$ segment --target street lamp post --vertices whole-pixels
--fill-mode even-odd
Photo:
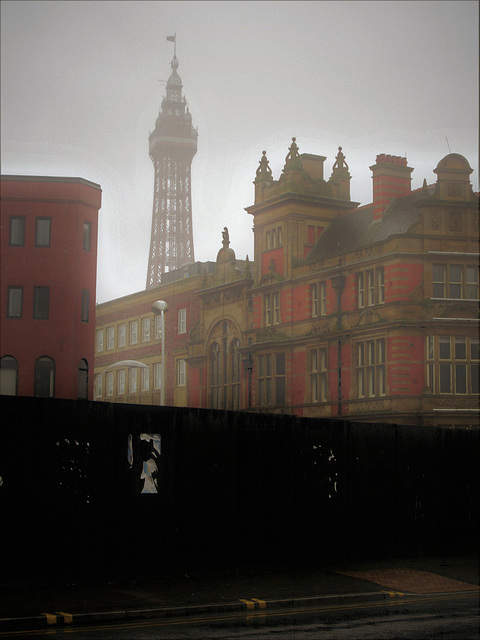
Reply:
[[[162,351],[161,384],[161,406],[165,406],[165,329],[164,312],[168,310],[168,305],[165,301],[161,300],[157,300],[153,305],[151,309],[154,314],[161,316],[162,347]]]

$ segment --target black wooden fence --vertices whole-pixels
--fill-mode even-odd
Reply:
[[[299,419],[291,416],[25,398],[1,397],[0,492],[2,574],[4,578],[59,576],[144,576],[189,569],[232,570],[283,565],[322,566],[361,560],[469,553],[476,546],[480,529],[479,431],[353,423],[346,420]],[[148,486],[156,488],[156,493],[142,493]]]

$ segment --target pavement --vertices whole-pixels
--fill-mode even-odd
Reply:
[[[0,583],[0,632],[15,629],[41,628],[56,625],[97,623],[103,621],[164,617],[180,617],[215,612],[240,611],[252,609],[307,606],[381,600],[415,594],[479,592],[479,558],[469,557],[430,558],[359,564],[321,569],[283,567],[246,572],[238,575],[213,573],[209,572],[164,576],[154,579],[103,581],[76,583],[26,582]]]

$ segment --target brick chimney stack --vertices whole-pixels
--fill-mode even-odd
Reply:
[[[407,166],[407,159],[404,157],[381,154],[376,156],[376,164],[370,167],[373,173],[373,220],[382,218],[383,213],[387,208],[393,198],[411,193],[411,174],[414,169]]]

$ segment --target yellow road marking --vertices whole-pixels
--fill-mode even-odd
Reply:
[[[220,622],[237,619],[245,619],[245,614],[223,614],[210,617],[186,617],[177,619],[161,620],[157,619],[152,621],[122,623],[105,625],[86,625],[68,628],[68,634],[89,631],[100,631],[120,629],[146,628],[151,627],[190,625],[201,622]],[[367,602],[344,605],[316,606],[304,608],[295,608],[284,610],[270,609],[266,612],[249,613],[248,617],[283,617],[294,614],[357,609],[363,609],[391,606],[398,603],[388,600],[383,602]],[[444,594],[427,597],[420,595],[410,596],[402,601],[402,605],[409,603],[431,602],[441,600],[454,600],[467,598],[478,597],[478,590],[452,594]],[[45,634],[45,630],[0,631],[0,636],[17,636],[30,637]],[[46,633],[60,633],[62,629],[52,629]],[[247,600],[244,602],[252,602]]]
[[[247,609],[253,609],[255,608],[255,604],[253,601],[244,599],[239,599],[239,601],[244,603],[247,605]]]
[[[57,614],[62,616],[65,624],[70,624],[73,622],[73,618],[72,614],[67,613],[59,611],[60,612],[56,612]]]
[[[266,601],[255,598],[252,598],[252,601],[256,602],[259,604],[259,608],[261,609],[265,609],[267,607],[266,602]]]

